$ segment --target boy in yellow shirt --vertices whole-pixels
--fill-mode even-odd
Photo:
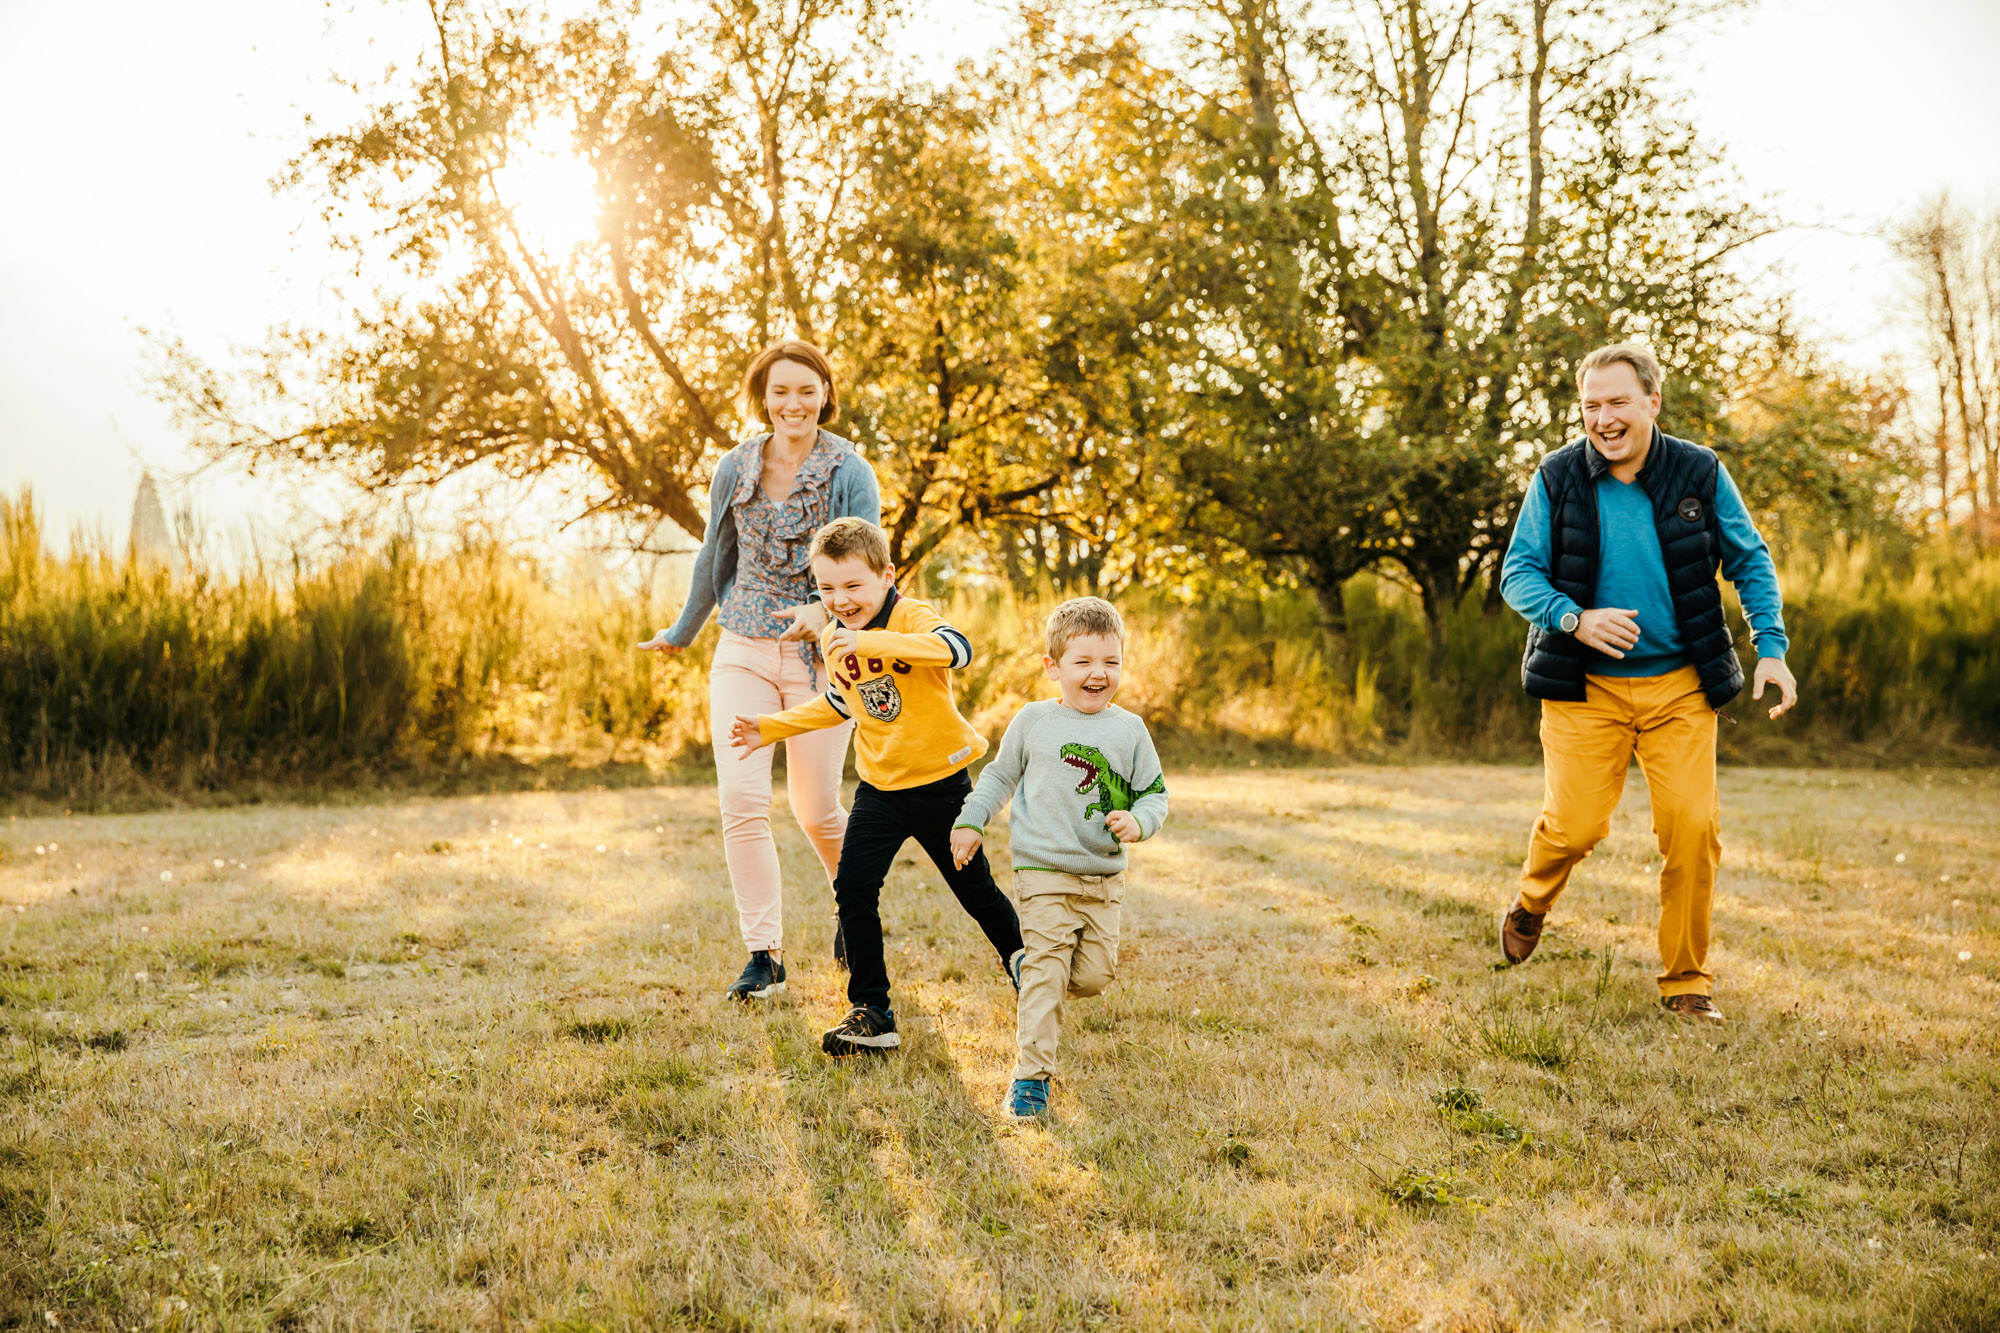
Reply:
[[[951,847],[952,828],[973,787],[965,769],[988,749],[985,741],[956,711],[949,672],[971,664],[972,645],[928,604],[897,593],[885,535],[873,523],[844,517],[821,528],[812,539],[811,564],[821,599],[831,617],[820,642],[833,684],[820,699],[778,714],[736,718],[731,743],[747,753],[785,737],[855,720],[858,783],[833,889],[848,959],[850,1012],[822,1041],[823,1050],[837,1057],[901,1044],[890,1002],[879,909],[880,889],[905,839],[915,838],[994,947],[1017,992],[1023,945],[1016,909],[996,883],[983,851],[959,867]]]

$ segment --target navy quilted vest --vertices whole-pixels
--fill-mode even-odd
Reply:
[[[1713,505],[1720,465],[1714,452],[1656,429],[1647,459],[1636,480],[1649,496],[1681,640],[1711,706],[1720,709],[1742,691],[1745,676],[1725,621],[1719,583],[1721,543]],[[1610,466],[1587,441],[1577,441],[1552,452],[1539,468],[1551,510],[1550,582],[1584,609],[1594,606],[1599,557],[1599,521],[1595,482]],[[1522,666],[1523,686],[1533,698],[1578,702],[1586,699],[1586,675],[1600,672],[1611,660],[1570,636],[1530,626]]]

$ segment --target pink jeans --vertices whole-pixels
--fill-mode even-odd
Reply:
[[[746,758],[730,744],[730,729],[736,715],[767,715],[808,702],[827,688],[826,676],[801,662],[798,643],[752,638],[724,630],[710,666],[711,730],[717,771],[725,853],[745,944],[752,952],[782,948],[781,872],[771,825],[773,747],[767,746]],[[853,723],[786,739],[789,800],[795,817],[822,863],[830,883],[836,871],[849,813],[839,800],[844,763]]]

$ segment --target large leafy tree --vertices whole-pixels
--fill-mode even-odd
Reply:
[[[1118,239],[1106,246],[1144,297],[1142,324],[1172,365],[1174,451],[1199,523],[1266,562],[1295,571],[1337,615],[1340,587],[1356,570],[1378,565],[1409,579],[1433,619],[1480,581],[1503,549],[1527,467],[1560,439],[1574,407],[1570,372],[1582,350],[1617,337],[1643,336],[1658,344],[1675,376],[1676,425],[1713,439],[1722,367],[1746,306],[1727,257],[1757,230],[1712,157],[1646,78],[1645,55],[1691,8],[1670,0],[1599,11],[1576,0],[1426,0],[1338,6],[1311,0],[1189,0],[1164,38],[1114,5],[1083,3],[1046,34],[1054,70],[1094,128],[1092,171],[1124,183]]]
[[[357,124],[315,135],[287,177],[341,223],[367,293],[339,327],[279,331],[252,370],[225,373],[174,347],[164,386],[199,443],[218,454],[336,468],[373,487],[435,482],[474,465],[563,480],[578,513],[608,511],[702,535],[701,486],[745,421],[733,395],[744,364],[763,344],[791,335],[825,343],[848,382],[849,430],[884,472],[888,522],[899,563],[919,561],[957,526],[1014,519],[1065,475],[1061,447],[1021,425],[1046,381],[1021,303],[1031,293],[1005,215],[1014,199],[982,141],[984,117],[977,89],[939,94],[892,85],[884,31],[891,0],[715,0],[656,32],[635,8],[541,29],[515,12],[436,2],[433,45]],[[566,239],[538,235],[514,171],[549,154],[587,162],[597,212],[593,235]]]

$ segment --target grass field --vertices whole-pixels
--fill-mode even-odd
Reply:
[[[1015,1127],[998,1113],[1011,1062],[1013,999],[996,964],[926,865],[900,864],[884,901],[906,1047],[892,1058],[832,1064],[816,1038],[843,1010],[824,882],[786,818],[791,994],[770,1009],[731,1009],[718,994],[740,965],[710,790],[699,787],[10,821],[0,888],[0,1328],[849,1328],[1996,1329],[2000,1318],[2000,777],[1991,771],[1921,774],[1725,770],[1725,882],[1717,910],[1720,1034],[1663,1017],[1653,998],[1652,851],[1641,781],[1527,967],[1496,971],[1493,932],[1540,795],[1534,769],[1437,767],[1219,773],[1179,778],[1166,834],[1138,851],[1120,978],[1103,998],[1074,1004],[1052,1125]]]

